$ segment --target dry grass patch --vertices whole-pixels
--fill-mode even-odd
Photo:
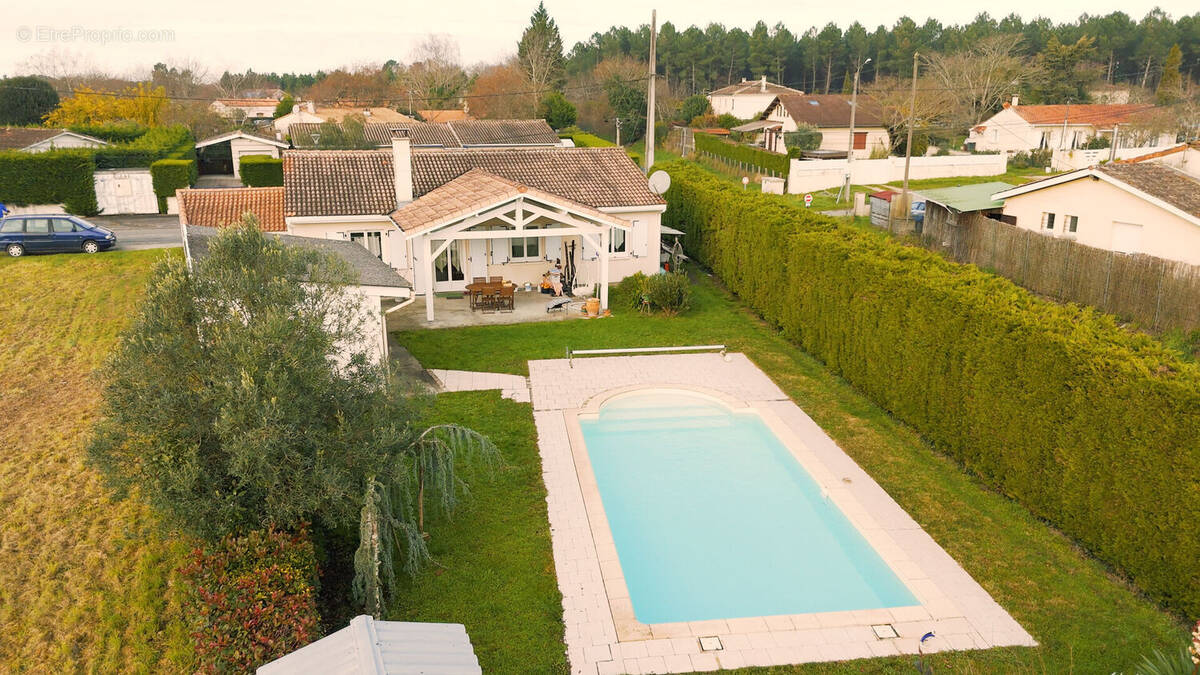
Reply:
[[[101,365],[117,335],[137,308],[152,262],[165,254],[160,250],[81,255],[38,256],[0,261],[0,424],[5,439],[0,457],[0,671],[183,672],[192,666],[192,649],[178,609],[172,574],[187,546],[163,536],[146,508],[135,501],[114,502],[95,471],[85,465],[85,445],[92,422],[100,411],[98,383],[91,373]]]

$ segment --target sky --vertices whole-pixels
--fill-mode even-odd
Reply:
[[[112,0],[105,2],[54,0],[10,1],[0,15],[0,75],[18,74],[34,62],[49,60],[127,76],[144,75],[155,62],[201,64],[212,77],[227,69],[241,71],[248,67],[260,72],[309,72],[395,60],[407,62],[415,45],[429,33],[447,34],[459,42],[463,65],[498,61],[511,54],[537,2],[533,0],[498,3],[491,0],[458,0],[443,2],[293,0],[289,3],[258,3],[252,11],[244,0],[175,1],[151,0]],[[813,3],[789,2],[748,5],[727,0],[657,0],[658,22],[670,21],[678,28],[715,22],[748,29],[760,18],[772,25],[780,20],[795,33],[833,21],[844,28],[857,19],[870,30],[880,24],[891,26],[904,13],[921,23],[931,15],[945,23],[967,23],[980,11],[989,10],[998,19],[996,5],[935,0],[887,1],[865,0]],[[614,25],[638,26],[649,22],[651,4],[634,0],[547,0],[546,7],[559,26],[565,49]],[[1083,13],[1100,14],[1121,10],[1138,20],[1157,4],[1174,18],[1196,11],[1194,0],[1129,1],[1107,0],[1013,0],[1001,7],[1027,18],[1042,15],[1057,22],[1073,20]]]

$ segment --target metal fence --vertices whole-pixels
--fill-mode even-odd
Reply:
[[[959,262],[973,264],[1005,277],[1033,292],[1063,302],[1074,302],[1089,305],[1155,331],[1192,330],[1200,327],[1200,267],[1147,255],[1118,253],[1079,244],[1073,240],[1048,236],[991,219],[978,214],[960,214],[955,222],[927,216],[920,238],[924,247],[942,253]]]

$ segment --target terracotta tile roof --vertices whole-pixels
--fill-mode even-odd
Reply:
[[[451,121],[469,120],[473,118],[465,111],[458,109],[434,110],[418,110],[417,112],[421,118],[430,123],[443,123]]]
[[[1137,163],[1149,161],[1185,151],[1191,149],[1200,151],[1200,141],[1193,141],[1189,143],[1181,143],[1173,147],[1158,151],[1126,159],[1116,161],[1115,163],[1121,164],[1126,163]]]
[[[396,207],[391,150],[292,150],[284,152],[283,163],[285,202],[284,210],[285,216],[382,215],[391,213]]]
[[[237,221],[247,212],[257,215],[262,231],[287,231],[283,215],[284,199],[284,187],[259,187],[251,188],[184,189],[177,190],[179,205],[179,216],[181,224],[211,227],[222,227]]]
[[[408,122],[386,123],[370,122],[363,125],[363,133],[367,141],[379,147],[391,147],[392,129],[408,129],[414,147],[445,147],[456,148],[461,146],[452,130],[446,125],[417,122]],[[322,123],[297,123],[290,124],[288,131],[293,145],[298,148],[313,148],[317,145],[313,140],[313,134],[321,134]]]
[[[782,105],[790,117],[799,123],[807,123],[819,128],[840,127],[849,127],[852,96],[837,94],[822,95],[782,94],[775,100],[760,117],[765,120],[777,105]],[[858,108],[855,118],[855,127],[875,127],[884,126],[881,105],[860,93],[857,103]]]
[[[762,80],[750,80],[729,85],[711,92],[709,96],[726,96],[776,94],[802,94],[802,91],[770,82],[766,83],[766,92],[762,91]]]
[[[65,133],[61,129],[5,127],[0,129],[0,150],[19,150]]]
[[[1145,163],[1127,164],[1109,163],[1095,169],[1138,190],[1166,202],[1195,217],[1200,218],[1200,180],[1174,168],[1156,163]]]
[[[646,178],[620,147],[605,148],[577,148],[416,150],[412,154],[414,198],[418,198],[477,168],[515,182],[594,208],[659,205],[665,203],[647,187]],[[394,183],[391,152],[387,150],[293,150],[284,152],[285,215],[293,216],[391,214],[395,209]]]
[[[414,196],[418,197],[429,192],[474,168],[481,168],[506,179],[596,208],[627,206],[660,205],[664,201],[649,190],[645,176],[620,147],[440,150],[417,151],[412,154]]]
[[[1015,112],[1028,123],[1036,125],[1062,125],[1066,119],[1068,124],[1086,124],[1103,128],[1135,121],[1137,116],[1155,108],[1154,104],[1078,104],[1074,105],[1019,105],[1008,108]]]
[[[604,222],[613,222],[613,218],[593,208],[558,195],[552,195],[493,174],[483,169],[476,168],[427,193],[391,214],[392,219],[403,231],[412,232],[436,227],[452,222],[481,209],[513,197],[524,195],[572,209]]]
[[[494,145],[559,145],[560,141],[559,137],[544,119],[530,119],[528,120],[471,120],[451,121],[447,123],[463,146]]]

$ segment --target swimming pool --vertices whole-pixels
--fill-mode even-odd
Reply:
[[[693,391],[657,389],[622,393],[605,401],[596,415],[580,415],[579,424],[637,622],[651,624],[885,608],[918,605],[917,600],[757,413],[733,410],[718,400]]]

